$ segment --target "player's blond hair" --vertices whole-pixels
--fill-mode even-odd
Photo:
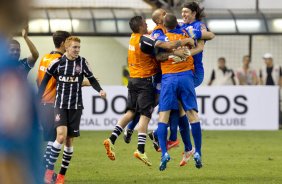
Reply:
[[[73,36],[71,36],[67,38],[64,45],[65,45],[65,48],[69,47],[72,41],[74,42],[78,42],[81,43],[81,41],[79,37]]]

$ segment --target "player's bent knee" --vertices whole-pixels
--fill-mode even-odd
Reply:
[[[187,112],[187,115],[190,123],[192,124],[198,122],[199,122],[199,120],[198,113],[196,111],[192,110],[191,110]]]

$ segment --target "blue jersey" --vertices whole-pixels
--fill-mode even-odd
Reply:
[[[19,60],[20,68],[21,68],[26,72],[26,76],[32,68],[28,63],[28,58],[23,58],[25,59],[21,59]]]
[[[186,30],[187,32],[189,28],[190,27],[194,27],[192,28],[198,30],[207,29],[206,25],[202,22],[197,20],[192,23],[190,24],[182,24],[181,28]],[[196,63],[201,62],[203,57],[203,52],[201,52],[193,56],[195,64]],[[196,68],[197,63],[195,66]]]

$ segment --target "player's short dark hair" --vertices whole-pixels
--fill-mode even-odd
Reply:
[[[17,40],[13,39],[12,38],[9,42],[9,44],[15,44],[20,45],[20,44]]]
[[[195,15],[196,20],[202,20],[202,18],[204,18],[206,16],[204,12],[204,8],[200,8],[199,4],[196,2],[188,2],[190,3],[185,3],[183,6],[183,8],[187,8],[191,10],[192,12],[196,12],[196,17]]]
[[[59,48],[60,47],[62,42],[65,42],[66,39],[72,35],[68,32],[66,31],[56,31],[53,35],[53,42],[55,46],[55,48]]]
[[[134,33],[139,33],[140,26],[141,26],[143,22],[141,21],[143,21],[143,17],[141,16],[135,16],[131,18],[129,22],[129,25],[131,29]]]
[[[173,30],[171,29],[175,29],[178,24],[176,16],[170,13],[166,14],[166,15],[164,19],[164,26],[168,29]]]
[[[220,57],[219,56],[218,61],[222,61],[221,60],[225,62],[226,62],[226,61],[225,57]]]
[[[251,59],[250,55],[244,55],[243,58],[244,60],[247,56],[250,60]]]

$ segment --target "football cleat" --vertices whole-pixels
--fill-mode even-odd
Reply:
[[[161,151],[159,151],[160,149],[157,137],[154,136],[154,132],[150,132],[148,135],[151,140],[152,140],[154,149],[159,152]]]
[[[46,184],[50,184],[54,181],[52,179],[54,171],[52,170],[47,169],[45,172],[44,179],[44,183]]]
[[[162,156],[159,168],[160,171],[164,171],[166,169],[167,165],[167,164],[170,160],[170,157],[168,153],[165,153],[164,156]]]
[[[111,160],[115,160],[115,154],[113,150],[114,150],[114,146],[111,141],[110,139],[108,139],[104,140],[104,143],[103,143],[105,147],[106,151],[106,153],[109,159]]]
[[[125,132],[124,130],[124,136],[123,136],[125,143],[130,143],[131,141],[131,137],[133,133],[133,130],[128,129],[127,128]]]
[[[147,165],[149,166],[153,166],[152,165],[151,161],[150,161],[145,153],[141,154],[143,153],[140,153],[137,149],[134,153],[134,157],[137,158]]]
[[[178,147],[180,143],[178,139],[175,141],[169,141],[171,140],[167,141],[167,150],[169,150],[174,147]]]
[[[183,153],[183,157],[180,163],[180,166],[185,166],[188,162],[192,155],[193,157],[195,150],[193,147],[192,150],[187,152],[185,152]]]
[[[203,164],[202,166],[201,156],[197,151],[194,155],[195,167],[199,169],[202,168]]]
[[[64,184],[64,182],[65,176],[60,174],[58,174],[57,177],[55,184]]]

